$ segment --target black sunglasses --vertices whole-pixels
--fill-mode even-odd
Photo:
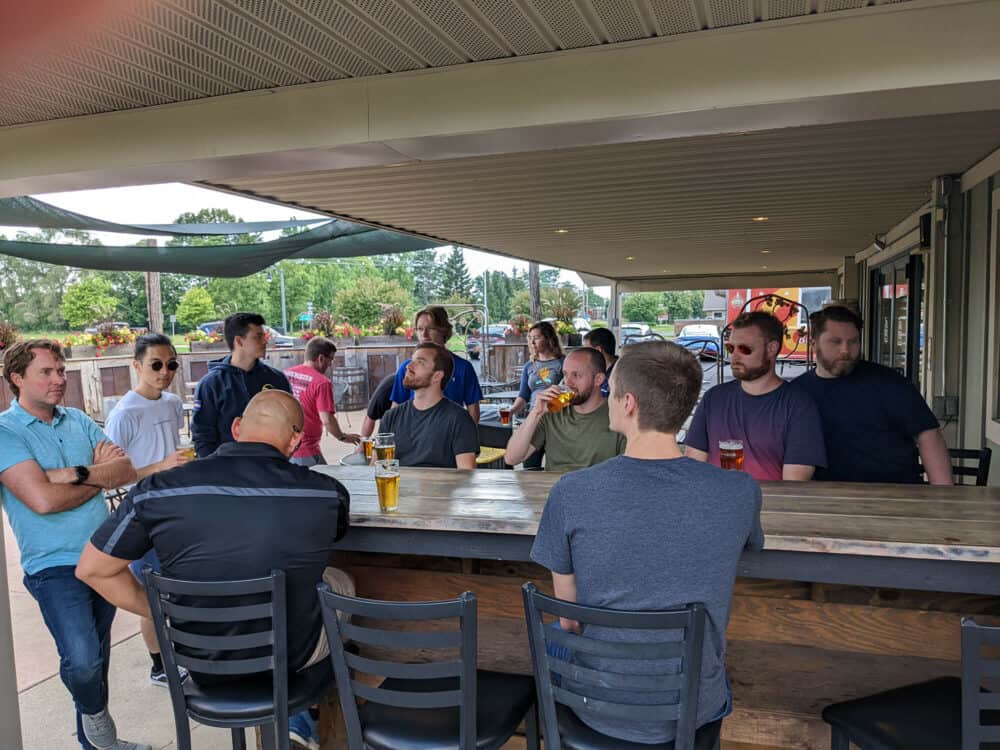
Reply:
[[[158,372],[166,365],[167,369],[172,372],[176,371],[179,367],[179,362],[176,360],[171,360],[166,363],[156,360],[149,365],[154,372]]]

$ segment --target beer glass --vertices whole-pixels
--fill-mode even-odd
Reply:
[[[184,456],[190,459],[196,459],[196,450],[193,441],[189,438],[180,440],[178,446],[178,450],[182,451]]]
[[[396,450],[395,437],[394,433],[378,433],[375,437],[374,447],[377,460],[390,460],[395,459]]]
[[[375,475],[380,511],[385,512],[392,512],[398,510],[399,479],[399,462],[394,459],[375,460]]]
[[[372,437],[362,437],[360,442],[362,447],[364,457],[367,462],[371,461],[373,453],[374,442]]]
[[[511,421],[511,412],[512,404],[509,402],[502,402],[499,406],[499,416],[501,425],[506,426],[510,425]]]
[[[560,386],[561,392],[548,402],[548,411],[551,413],[558,413],[571,403],[576,394],[566,386]]]
[[[730,439],[719,441],[720,461],[721,468],[727,470],[742,470],[744,461],[743,444],[742,440]]]

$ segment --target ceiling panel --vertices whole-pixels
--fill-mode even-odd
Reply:
[[[960,173],[999,146],[1000,110],[974,113],[877,121],[515,154],[219,181],[218,187],[435,237],[451,242],[615,278],[698,274],[831,269],[928,200],[931,181],[936,175]]]
[[[90,11],[79,10],[70,30],[57,15],[44,19],[46,4],[39,3],[32,37],[3,37],[9,63],[0,67],[0,126],[12,125],[158,105],[260,89],[436,67],[644,39],[844,10],[880,4],[873,0],[136,0],[90,4]]]

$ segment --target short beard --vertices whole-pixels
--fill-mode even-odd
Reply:
[[[856,367],[860,359],[853,359],[847,360],[839,359],[827,360],[817,351],[816,356],[817,362],[825,370],[835,377],[843,377],[851,374]]]
[[[733,377],[738,380],[745,381],[754,381],[767,375],[771,369],[771,363],[766,363],[756,368],[749,368],[744,365],[741,373],[738,373],[734,367],[733,371]]]
[[[585,391],[577,391],[571,400],[569,405],[579,405],[585,403],[590,397],[593,391],[593,386]]]
[[[430,384],[430,379],[423,381],[419,380],[416,376],[411,376],[408,374],[404,374],[403,383],[404,387],[410,390],[417,390],[428,387]]]

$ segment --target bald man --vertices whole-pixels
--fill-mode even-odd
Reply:
[[[219,581],[263,577],[280,568],[286,575],[289,668],[294,672],[322,660],[327,649],[315,587],[324,576],[328,556],[348,527],[349,494],[335,479],[289,462],[301,439],[304,417],[300,405],[288,392],[269,390],[257,394],[231,426],[235,442],[223,443],[212,455],[138,481],[117,510],[93,535],[77,566],[76,575],[114,605],[148,618],[151,614],[145,594],[127,565],[155,547],[164,576],[195,581]],[[351,593],[349,583],[342,582],[333,588]],[[196,682],[208,681],[208,676],[191,673]],[[221,625],[217,634],[232,633],[229,625]]]

